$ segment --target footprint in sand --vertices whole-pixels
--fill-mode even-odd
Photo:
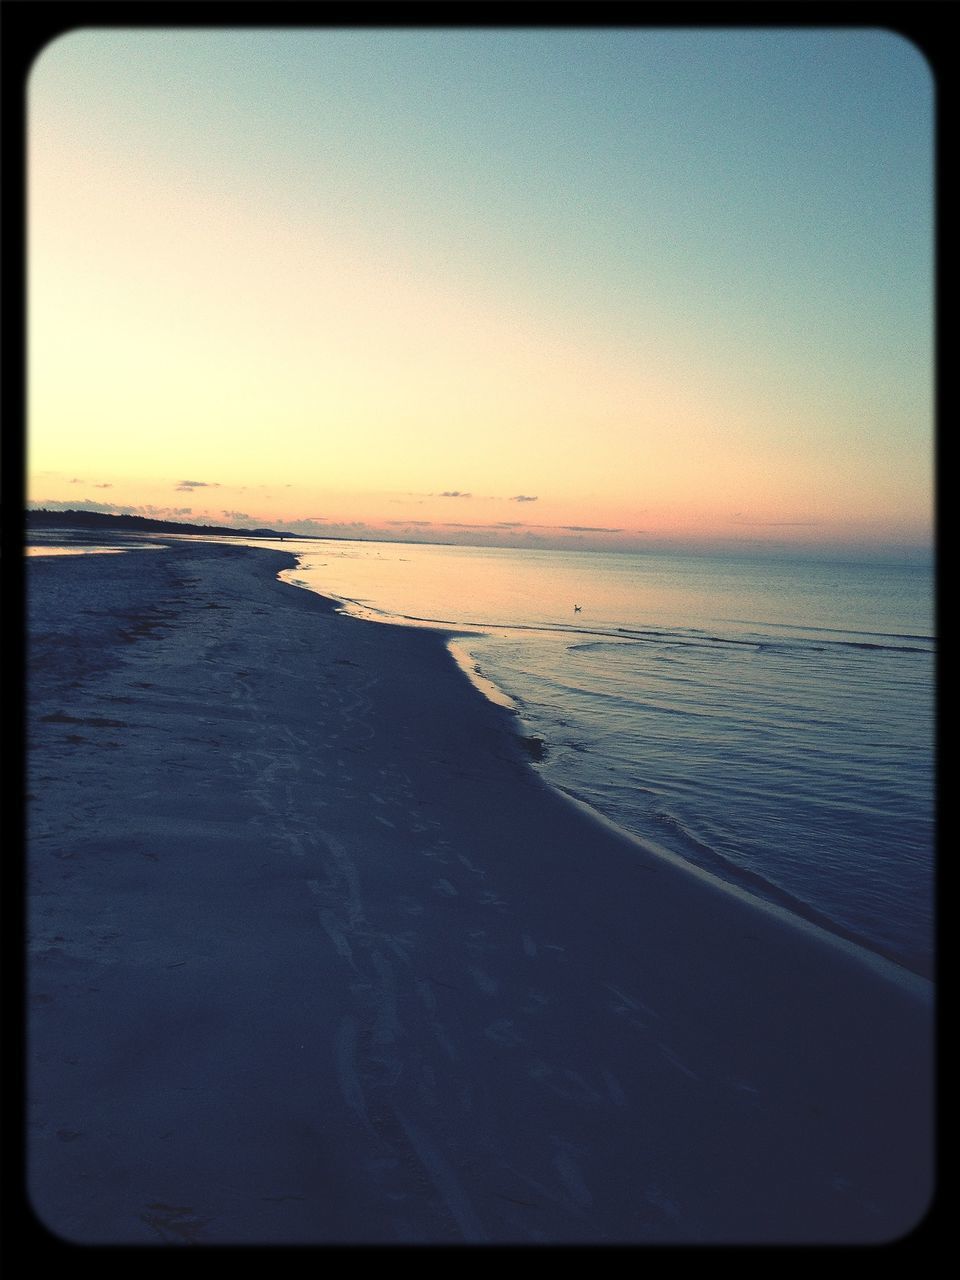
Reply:
[[[577,1206],[581,1208],[587,1208],[593,1205],[593,1196],[586,1184],[580,1169],[573,1158],[573,1153],[580,1155],[585,1154],[581,1149],[562,1139],[554,1136],[556,1151],[553,1163],[567,1191]]]
[[[448,863],[449,859],[442,850],[436,849],[426,849],[421,851],[421,855],[434,861],[444,864]]]
[[[685,1065],[671,1048],[662,1042],[657,1042],[661,1054],[670,1064],[689,1078],[695,1080],[701,1079],[695,1072]]]
[[[608,1069],[602,1069],[601,1074],[607,1089],[608,1094],[616,1106],[625,1106],[627,1101],[624,1091],[617,1078]]]
[[[515,1031],[513,1020],[505,1019],[500,1019],[486,1026],[484,1033],[488,1038],[507,1047],[517,1047],[528,1042]]]
[[[495,979],[476,966],[470,966],[469,971],[476,984],[485,994],[492,995],[497,992],[499,985],[496,979]]]
[[[438,1003],[435,995],[429,983],[422,980],[416,980],[415,984],[418,994],[428,1013],[435,1015],[438,1009]]]
[[[645,1190],[644,1197],[648,1203],[673,1222],[678,1222],[681,1218],[681,1212],[677,1203],[667,1196],[655,1185]]]
[[[508,907],[508,903],[498,897],[496,893],[490,890],[487,890],[480,893],[478,900],[481,905],[495,907],[505,909]]]
[[[556,999],[537,989],[532,987],[528,989],[528,1003],[524,1008],[524,1012],[533,1013],[541,1012],[545,1008],[550,1005],[556,1003]]]
[[[486,875],[485,871],[473,865],[466,856],[462,854],[457,854],[458,859],[469,871],[483,879]]]
[[[542,1060],[537,1060],[528,1064],[527,1070],[530,1077],[544,1085],[559,1097],[592,1107],[604,1101],[601,1095],[587,1083],[579,1073],[567,1068],[558,1069]]]
[[[141,1219],[160,1235],[162,1239],[168,1240],[172,1238],[191,1243],[200,1241],[202,1229],[213,1219],[198,1216],[192,1208],[172,1206],[160,1201],[146,1206],[145,1211],[140,1214]]]
[[[637,1015],[641,1012],[649,1017],[660,1018],[658,1013],[638,999],[626,993],[620,988],[610,983],[603,983],[613,997],[609,1002],[610,1011],[616,1014],[632,1013]]]

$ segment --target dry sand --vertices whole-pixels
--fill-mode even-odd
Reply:
[[[369,624],[335,614],[321,598],[274,580],[291,556],[233,546],[182,543],[162,552],[31,560],[28,851],[28,1196],[41,1223],[61,1240],[95,1243],[872,1243],[900,1238],[922,1220],[932,1193],[932,1007],[927,985],[642,850],[550,791],[525,760],[508,712],[485,701],[455,666],[438,634]]]

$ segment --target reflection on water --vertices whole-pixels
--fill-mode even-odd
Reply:
[[[131,548],[96,546],[34,546],[25,547],[26,556],[55,556],[97,554],[119,554],[126,550],[139,548]]]
[[[125,534],[113,537],[108,534],[105,541],[102,533],[95,538],[88,532],[79,530],[74,533],[63,529],[49,530],[33,529],[29,531],[29,540],[24,550],[27,557],[102,554],[113,554],[146,549],[162,549],[162,543],[153,541],[133,541]]]
[[[726,556],[706,557],[660,554],[630,554],[395,544],[318,542],[295,547],[301,559],[295,574],[312,588],[344,601],[352,611],[399,620],[462,626],[544,626],[585,632],[652,627],[708,629],[720,626],[733,636],[762,626],[771,628],[792,627],[808,635],[824,627],[856,632],[932,635],[933,619],[931,572],[911,565],[838,564]]]

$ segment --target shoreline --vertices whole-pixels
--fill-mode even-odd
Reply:
[[[870,944],[870,939],[845,926],[758,873],[750,873],[717,853],[713,856],[724,864],[722,872],[675,851],[646,832],[636,831],[604,812],[590,798],[536,770],[535,776],[550,792],[588,816],[600,826],[643,852],[686,870],[738,898],[781,917],[784,924],[811,931],[827,945],[833,945],[894,982],[904,983],[922,1000],[933,1001],[935,955],[929,972],[908,965],[894,953]],[[292,569],[277,578],[282,583],[317,596],[327,606],[352,619],[407,630],[428,630],[441,637],[464,678],[490,703],[511,713],[507,729],[518,739],[529,762],[542,764],[550,752],[550,742],[537,734],[523,731],[536,727],[524,721],[523,711],[514,698],[481,670],[465,647],[465,640],[484,633],[476,628],[493,624],[462,624],[434,619],[415,618],[395,612],[385,612],[342,596],[327,595],[307,585],[306,580],[289,577]],[[304,553],[292,551],[298,565]]]
[[[57,643],[29,647],[42,667],[29,684],[31,798],[28,806],[31,1198],[42,1222],[63,1238],[92,1243],[873,1243],[897,1238],[921,1221],[933,1191],[932,1011],[924,993],[844,951],[665,861],[555,790],[530,768],[508,714],[469,686],[439,632],[370,625],[337,613],[325,598],[270,577],[295,554],[212,544],[177,544],[139,573],[117,555],[83,569],[87,616],[64,614]],[[27,580],[66,590],[82,556],[46,571],[33,559]],[[75,661],[57,663],[66,637]]]
[[[436,627],[457,637],[450,645],[468,679],[496,702],[513,706],[535,748],[538,771],[559,791],[580,800],[653,849],[666,850],[718,879],[932,981],[935,977],[931,760],[919,735],[932,685],[904,690],[917,682],[916,667],[894,673],[888,660],[860,661],[859,649],[886,648],[889,637],[835,631],[827,669],[836,685],[826,694],[818,673],[822,630],[790,628],[789,654],[771,658],[786,625],[755,622],[744,636],[701,618],[703,629],[614,630],[654,642],[652,651],[624,648],[607,672],[603,653],[584,662],[580,649],[609,648],[616,639],[610,625],[584,631],[582,623],[504,622],[497,596],[471,595],[460,610],[442,607],[437,591],[422,590],[434,561],[419,564],[413,548],[401,554],[409,595],[377,571],[381,553],[358,565],[326,553],[302,553],[299,569],[280,575],[338,600],[345,613],[386,624]],[[671,687],[669,665],[674,645],[703,642],[732,652],[727,677],[680,650]],[[639,698],[637,721],[615,736],[610,730],[614,689],[624,708]],[[579,672],[567,690],[557,661],[557,641]],[[727,712],[736,701],[735,719],[754,717],[751,735],[740,734]],[[616,616],[617,603],[600,591],[603,617]],[[819,724],[830,745],[826,752],[809,725]],[[687,718],[663,720],[661,705]],[[892,661],[913,648],[898,641]],[[646,674],[627,674],[635,656]],[[742,687],[728,675],[736,667],[745,678]],[[790,725],[806,702],[806,722]],[[516,567],[522,579],[530,567],[521,558]],[[713,765],[724,771],[722,787]]]

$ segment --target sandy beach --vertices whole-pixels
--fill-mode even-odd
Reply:
[[[99,1244],[878,1244],[900,1239],[922,1222],[933,1194],[933,999],[928,983],[645,850],[550,789],[531,768],[511,715],[471,687],[437,633],[377,625],[339,615],[323,598],[275,580],[293,556],[238,546],[183,542],[162,550],[29,561],[27,1194],[40,1223],[59,1240]]]

